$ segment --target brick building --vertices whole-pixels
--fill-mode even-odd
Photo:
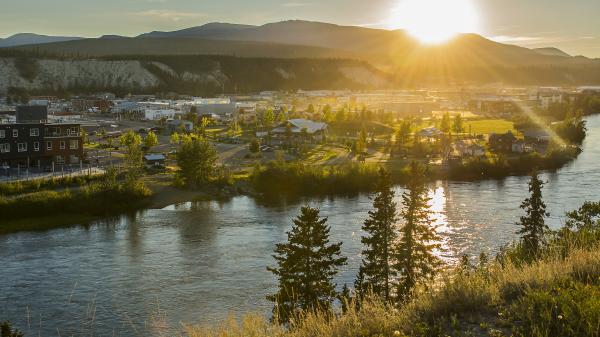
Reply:
[[[33,106],[17,107],[16,117],[17,123],[0,124],[0,166],[45,168],[53,165],[79,165],[83,157],[83,144],[79,124],[67,123],[48,123],[47,118],[47,111],[46,107]]]

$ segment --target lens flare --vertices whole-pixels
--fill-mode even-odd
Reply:
[[[404,29],[410,34],[422,42],[430,44],[440,43],[448,40],[460,33],[478,32],[478,15],[472,0],[401,0],[393,10],[389,23],[390,28],[399,28]]]

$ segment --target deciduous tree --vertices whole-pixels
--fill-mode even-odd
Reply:
[[[177,163],[180,169],[179,174],[186,184],[191,185],[199,186],[208,182],[214,174],[216,166],[217,154],[215,149],[209,142],[202,138],[186,136],[183,139],[180,147],[176,155]]]
[[[153,131],[149,131],[144,140],[144,146],[148,152],[152,147],[158,145],[158,138],[154,132]]]

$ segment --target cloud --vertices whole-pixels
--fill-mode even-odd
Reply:
[[[522,42],[537,42],[542,41],[546,38],[541,37],[525,36],[515,36],[500,35],[496,36],[492,36],[488,38],[494,41],[503,43],[508,42],[515,42],[513,43]]]
[[[199,12],[176,11],[174,10],[145,10],[147,11],[137,12],[133,14],[143,17],[157,18],[158,19],[169,20],[177,22],[186,19],[194,19],[207,17],[207,14]]]
[[[501,43],[513,43],[528,46],[555,43],[571,42],[585,40],[591,40],[596,39],[596,37],[590,36],[571,37],[567,36],[556,36],[552,35],[548,36],[543,36],[544,33],[540,33],[540,35],[522,36],[516,36],[504,35],[492,36],[488,38],[492,40]]]

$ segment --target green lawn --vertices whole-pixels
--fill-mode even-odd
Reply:
[[[470,125],[472,133],[477,134],[502,133],[506,133],[507,131],[511,131],[515,134],[517,134],[517,131],[514,127],[513,122],[505,120],[497,119],[487,119],[485,120],[478,120],[470,121],[468,120],[464,122],[466,132],[470,131],[469,130],[469,125]]]

